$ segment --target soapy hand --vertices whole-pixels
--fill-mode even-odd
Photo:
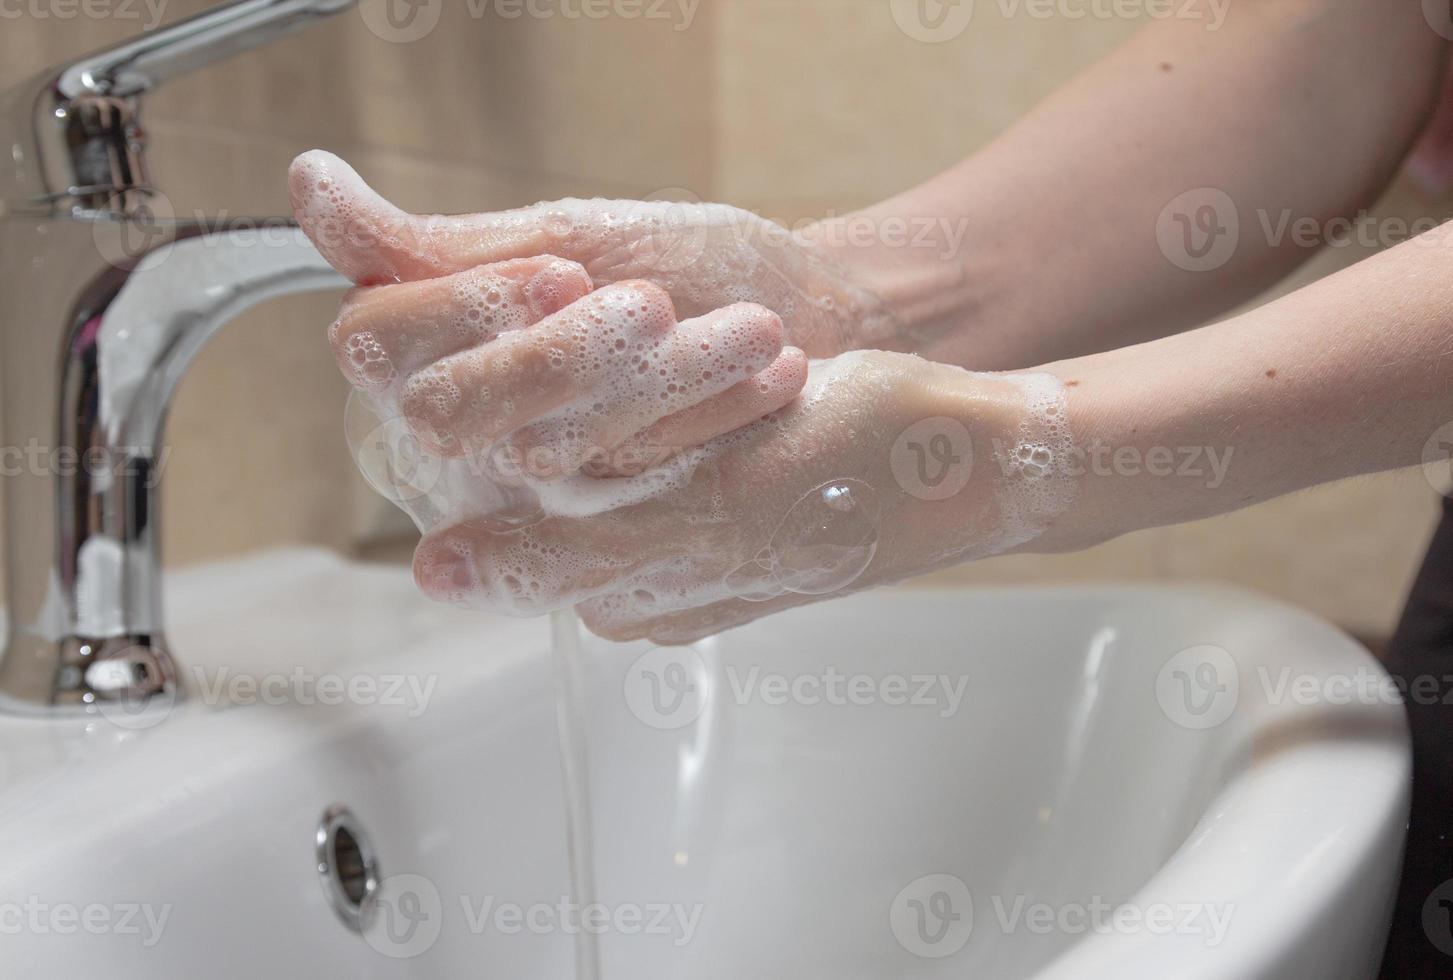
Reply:
[[[881,346],[895,328],[884,304],[837,266],[827,249],[747,211],[725,205],[656,201],[562,200],[504,212],[458,216],[408,215],[371,191],[345,162],[330,154],[314,150],[295,161],[291,174],[294,211],[327,259],[357,284],[368,285],[439,278],[505,260],[552,254],[579,263],[597,286],[632,280],[649,280],[666,290],[682,318],[694,318],[742,301],[759,304],[777,313],[784,323],[787,342],[814,357],[828,357],[849,349]]]
[[[596,290],[585,265],[552,256],[504,259],[488,246],[495,232],[514,240],[525,234],[514,221],[431,233],[392,212],[394,233],[380,246],[380,221],[368,219],[364,236],[340,235],[363,215],[388,209],[335,159],[310,153],[292,168],[293,201],[303,227],[336,266],[366,286],[350,295],[331,335],[344,374],[386,414],[397,410],[444,469],[429,508],[414,566],[419,587],[436,599],[528,616],[574,605],[590,629],[609,638],[686,642],[788,606],[913,575],[942,565],[1007,551],[1037,537],[1066,508],[1076,489],[1053,464],[1067,449],[1063,388],[1049,375],[977,375],[898,353],[851,352],[808,366],[802,350],[783,346],[783,322],[759,305],[735,303],[677,322],[670,294],[650,282],[624,279]],[[499,485],[523,487],[531,506],[501,517]]]
[[[855,351],[814,365],[803,396],[758,421],[687,451],[659,470],[670,477],[634,504],[593,509],[587,487],[570,501],[545,501],[551,516],[519,529],[465,521],[430,532],[415,553],[415,577],[426,594],[443,601],[528,615],[574,605],[589,629],[609,639],[685,643],[788,607],[901,579],[947,565],[1009,551],[1038,537],[1072,501],[1076,486],[1053,465],[1069,446],[1063,423],[1063,390],[1048,376],[978,376],[903,354]],[[924,481],[923,455],[946,441],[946,449]]]

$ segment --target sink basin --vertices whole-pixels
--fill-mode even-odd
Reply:
[[[1283,606],[1224,589],[1121,588],[978,591],[895,590],[802,608],[679,651],[591,644],[585,681],[604,978],[954,978],[1287,980],[1374,977],[1387,925],[1407,815],[1410,762],[1402,711],[1368,653],[1331,626]],[[547,623],[489,618],[425,603],[402,568],[352,565],[321,551],[281,551],[177,574],[166,586],[172,641],[191,692],[177,705],[77,719],[0,719],[0,977],[571,977],[573,940],[558,911],[569,877]],[[336,917],[318,875],[314,835],[324,809],[343,803],[375,850],[384,884],[362,935]]]

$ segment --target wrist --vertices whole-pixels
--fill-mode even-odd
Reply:
[[[1081,521],[1081,481],[1070,466],[1072,437],[1068,424],[1068,396],[1061,378],[1047,372],[979,373],[915,358],[904,358],[920,365],[897,414],[900,426],[890,454],[898,487],[903,491],[907,533],[922,545],[917,550],[926,560],[923,570],[1012,552],[1068,550],[1093,543]]]
[[[973,306],[973,297],[960,256],[961,240],[942,231],[947,222],[931,218],[916,219],[872,209],[819,221],[802,232],[807,251],[816,263],[854,290],[860,290],[864,298],[850,336],[853,348],[911,352],[951,364],[959,358],[946,356]]]
[[[1199,432],[1192,441],[1180,425],[1185,399],[1167,404],[1146,381],[1145,348],[1128,348],[1048,364],[1039,370],[1058,378],[1064,389],[1070,444],[1062,467],[1077,485],[1075,505],[1046,534],[1023,550],[1039,552],[1057,552],[1083,549],[1137,530],[1195,518],[1202,487],[1218,488],[1225,479],[1232,452],[1213,445],[1182,445],[1190,441],[1203,442]]]

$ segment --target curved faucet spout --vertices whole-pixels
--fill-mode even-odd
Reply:
[[[146,35],[55,67],[0,95],[0,434],[0,470],[5,482],[6,647],[0,663],[0,708],[29,709],[128,700],[144,706],[157,694],[177,692],[177,674],[165,648],[161,616],[157,514],[160,433],[176,383],[207,338],[242,311],[271,297],[344,285],[294,226],[279,222],[219,234],[198,225],[170,226],[160,242],[150,215],[164,197],[151,185],[146,166],[147,131],[138,123],[146,93],[176,77],[349,10],[358,0],[231,0]]]
[[[172,396],[196,354],[221,327],[252,306],[277,297],[347,286],[294,225],[267,223],[246,230],[215,232],[196,225],[181,226],[137,260],[107,267],[86,286],[70,309],[44,309],[44,290],[9,290],[0,299],[10,329],[2,331],[5,446],[39,443],[53,462],[6,480],[8,631],[6,655],[0,663],[0,697],[13,703],[90,705],[108,699],[140,697],[176,687],[176,673],[165,648],[160,593],[159,483],[162,473],[161,433]],[[94,243],[126,232],[121,222],[50,222],[43,225],[11,220],[0,226],[31,241],[29,247],[0,237],[0,282],[19,270],[6,267],[33,257],[37,269],[70,269],[80,235]],[[60,350],[60,364],[48,380],[35,352]]]

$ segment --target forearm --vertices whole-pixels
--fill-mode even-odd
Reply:
[[[1038,551],[1080,547],[1132,530],[1211,516],[1330,480],[1418,463],[1430,436],[1453,417],[1453,227],[1446,225],[1245,315],[1170,338],[1048,365],[1067,387],[1079,493],[1073,512],[1039,543]]]
[[[1388,181],[1429,111],[1440,76],[1444,42],[1425,22],[1419,4],[1328,0],[1287,0],[1217,6],[1197,0],[1201,20],[1181,17],[1155,21],[1109,57],[1066,86],[983,151],[923,185],[850,218],[823,224],[822,233],[840,238],[831,251],[889,304],[902,328],[901,347],[978,369],[1010,368],[1146,340],[1195,325],[1253,296],[1292,270],[1311,250],[1262,233],[1263,218],[1275,224],[1283,214],[1323,221],[1364,207]],[[1210,187],[1225,192],[1239,215],[1240,235],[1233,255],[1213,271],[1188,271],[1172,263],[1156,238],[1166,204],[1189,190]],[[844,224],[865,219],[875,227],[903,218],[940,223],[935,235],[916,246],[873,236],[869,245],[847,245]]]

